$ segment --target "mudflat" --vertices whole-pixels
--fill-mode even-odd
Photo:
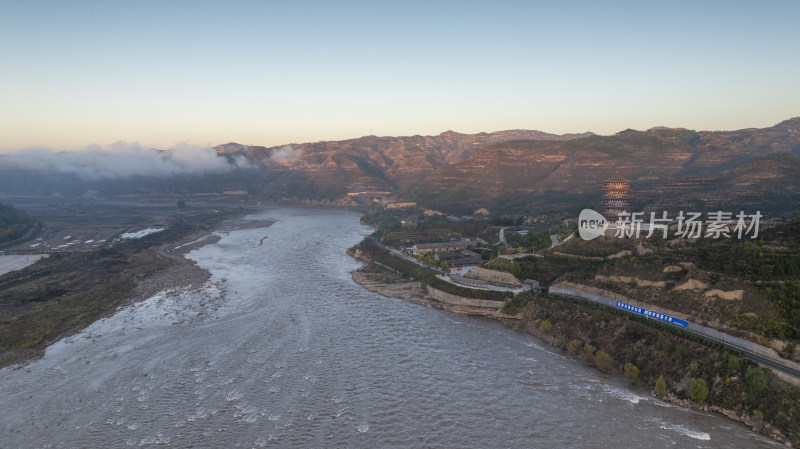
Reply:
[[[45,223],[45,230],[33,240],[13,248],[14,252],[42,252],[41,247],[50,247],[49,256],[29,266],[0,275],[0,367],[21,362],[40,355],[47,345],[73,333],[131,303],[149,298],[159,292],[201,287],[209,278],[209,273],[183,256],[194,249],[218,241],[219,237],[212,233],[219,228],[236,229],[251,223],[238,219],[248,211],[208,206],[185,212],[166,207],[114,207],[106,205],[63,208],[42,212],[45,217],[59,217]],[[125,232],[149,228],[158,227],[164,230],[138,239],[119,239],[113,237]],[[64,240],[63,234],[78,236],[78,243],[65,249],[52,246]],[[86,243],[95,232],[105,236],[96,248],[94,242]],[[16,258],[42,258],[42,254],[17,254]],[[259,222],[258,227],[269,225]]]

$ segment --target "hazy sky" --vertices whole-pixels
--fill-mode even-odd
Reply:
[[[626,128],[643,129],[658,125],[717,130],[768,126],[800,114],[800,1],[677,1],[421,2],[117,1],[2,1],[0,9],[0,151],[37,147],[68,149],[128,140],[145,146],[168,147],[180,142],[203,145],[229,142],[266,145],[350,138],[369,134],[384,135],[436,134],[449,129],[467,133],[522,128],[560,133],[588,131],[610,134]]]

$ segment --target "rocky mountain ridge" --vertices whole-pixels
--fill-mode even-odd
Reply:
[[[255,204],[286,203],[351,205],[362,198],[354,194],[368,192],[391,201],[409,201],[450,214],[463,215],[484,207],[492,213],[522,213],[527,215],[554,212],[571,214],[579,208],[599,206],[602,182],[617,171],[632,182],[632,202],[635,210],[663,208],[737,208],[766,207],[774,215],[799,210],[800,198],[800,118],[792,118],[769,128],[731,131],[695,131],[686,129],[657,127],[644,131],[626,130],[607,137],[591,133],[556,135],[533,130],[512,130],[464,135],[450,130],[435,136],[366,136],[355,139],[294,144],[273,147],[244,145],[232,142],[214,147],[218,157],[226,159],[231,170],[209,174],[185,174],[169,177],[145,176],[121,179],[84,179],[75,174],[13,169],[0,164],[0,194],[54,197],[111,197],[127,195],[176,196],[236,194],[236,202]]]
[[[632,182],[633,207],[637,210],[667,206],[671,208],[763,205],[765,199],[775,211],[797,210],[800,188],[796,175],[800,169],[800,117],[763,129],[749,129],[727,132],[694,131],[683,129],[658,128],[645,131],[626,130],[611,136],[595,136],[559,142],[533,141],[510,141],[487,146],[462,161],[440,168],[415,185],[397,192],[403,199],[422,202],[434,208],[466,213],[478,207],[520,211],[561,207],[593,206],[599,203],[603,180],[612,177],[615,171]]]
[[[275,199],[283,195],[289,197],[313,196],[314,192],[319,192],[332,198],[352,192],[375,191],[390,191],[417,183],[438,169],[464,160],[486,145],[512,140],[546,140],[561,141],[591,136],[591,133],[557,135],[534,130],[509,130],[490,133],[468,134],[447,131],[435,136],[418,136],[390,137],[368,136],[341,141],[329,141],[286,145],[277,147],[247,146],[235,143],[230,143],[214,147],[220,155],[244,155],[261,169],[283,171],[284,175],[270,185],[265,197]]]

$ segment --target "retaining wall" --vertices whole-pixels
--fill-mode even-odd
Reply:
[[[452,305],[486,308],[498,310],[504,307],[506,303],[502,301],[486,300],[462,297],[441,291],[428,285],[426,286],[428,296],[441,302]]]

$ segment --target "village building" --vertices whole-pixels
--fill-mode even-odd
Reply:
[[[459,270],[463,266],[477,266],[482,260],[482,256],[476,252],[465,250],[458,252],[437,253],[433,257],[434,259],[448,264],[452,268],[457,266]]]
[[[448,241],[450,242],[424,243],[415,244],[412,248],[413,254],[422,255],[434,253],[451,252],[466,250],[468,245],[474,245],[476,242],[462,241]]]
[[[540,290],[540,285],[538,281],[530,279],[526,279],[523,283],[523,288],[530,291],[536,291]]]

